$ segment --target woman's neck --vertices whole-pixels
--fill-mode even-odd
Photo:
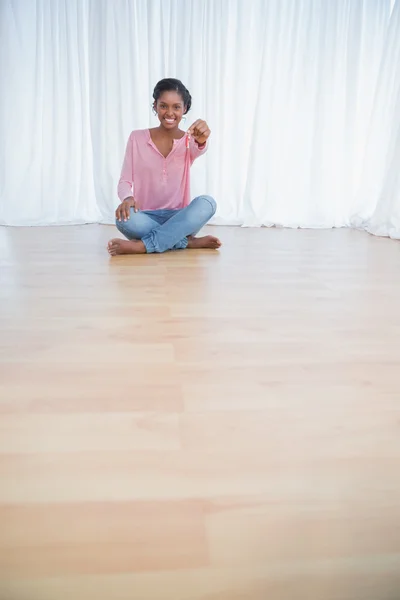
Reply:
[[[164,128],[161,124],[159,126],[155,128],[155,129],[160,136],[161,137],[172,139],[178,139],[182,137],[186,133],[177,127],[173,129],[168,129]]]

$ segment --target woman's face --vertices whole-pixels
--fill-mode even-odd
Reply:
[[[175,91],[168,91],[162,93],[157,101],[154,105],[159,119],[162,126],[169,130],[177,128],[184,114],[185,107],[181,95]]]

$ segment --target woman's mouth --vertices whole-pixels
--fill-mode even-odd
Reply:
[[[177,120],[174,118],[166,118],[165,116],[164,120],[168,123],[171,124],[175,122]]]

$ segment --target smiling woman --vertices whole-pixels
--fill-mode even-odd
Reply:
[[[174,79],[162,79],[155,87],[153,94],[153,109],[161,124],[157,128],[133,131],[129,138],[118,188],[118,193],[121,203],[116,211],[116,224],[118,229],[128,240],[114,239],[109,242],[108,249],[110,255],[162,252],[173,249],[198,248],[218,249],[222,244],[214,236],[195,237],[196,233],[209,221],[216,211],[216,201],[209,196],[201,195],[190,202],[190,168],[196,158],[206,152],[208,139],[211,133],[206,121],[199,119],[185,132],[179,128],[180,122],[191,106],[191,95],[181,81]]]
[[[180,80],[172,79],[164,79],[157,83],[153,93],[154,102],[153,107],[153,111],[158,115],[160,122],[167,126],[172,126],[181,121],[182,117],[190,111],[192,100],[190,93]]]

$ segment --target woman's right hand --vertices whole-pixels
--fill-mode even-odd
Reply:
[[[134,197],[128,197],[120,204],[116,210],[116,219],[119,221],[127,221],[130,217],[130,209],[134,207],[134,212],[138,212],[138,208]]]

